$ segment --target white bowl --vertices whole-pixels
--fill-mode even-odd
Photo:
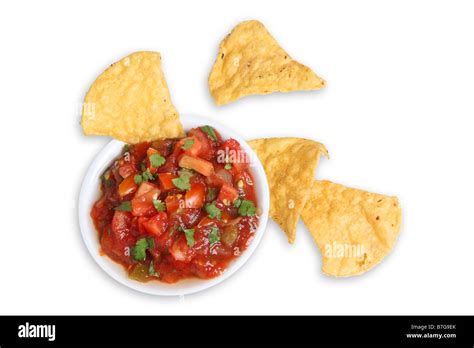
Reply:
[[[185,130],[205,125],[209,125],[217,129],[224,139],[235,138],[249,155],[251,159],[250,169],[254,179],[258,204],[262,211],[259,221],[259,225],[253,239],[248,247],[238,258],[234,260],[220,276],[209,280],[193,279],[186,279],[173,284],[168,284],[157,281],[143,283],[130,279],[122,266],[116,263],[106,256],[101,256],[98,235],[90,215],[91,208],[100,195],[100,178],[105,169],[119,156],[125,143],[114,139],[104,147],[95,158],[89,168],[83,181],[79,197],[78,211],[80,228],[83,239],[90,253],[99,266],[109,275],[120,283],[135,290],[150,294],[166,296],[178,296],[197,292],[211,287],[225,280],[238,270],[250,257],[258,245],[265,231],[268,218],[269,206],[269,189],[265,173],[261,164],[254,152],[243,138],[212,120],[199,117],[187,116],[180,116]]]

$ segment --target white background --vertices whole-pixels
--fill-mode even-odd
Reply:
[[[19,1],[0,4],[1,191],[0,264],[0,314],[474,314],[473,250],[474,240],[473,216],[474,178],[473,162],[474,72],[474,5],[468,1],[339,1],[117,1],[80,1],[73,2],[57,1]],[[138,293],[116,283],[95,264],[83,244],[78,227],[76,205],[81,181],[91,160],[110,139],[83,136],[79,124],[79,105],[93,79],[110,64],[135,50],[156,50],[162,53],[163,66],[174,102],[180,113],[192,113],[218,120],[248,138],[278,136],[302,136],[325,143],[332,160],[322,160],[316,177],[399,197],[403,210],[403,224],[398,243],[382,264],[361,277],[340,280],[322,276],[320,254],[302,223],[299,227],[295,245],[289,246],[283,233],[271,221],[261,244],[247,264],[231,278],[209,290],[182,298],[161,298]],[[327,80],[325,91],[249,97],[221,108],[214,106],[207,89],[207,78],[221,40],[240,20],[259,18],[287,51]]]

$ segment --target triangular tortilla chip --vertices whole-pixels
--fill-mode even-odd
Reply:
[[[163,138],[175,138],[183,135],[183,130],[178,113],[172,103],[164,75],[161,69],[161,58],[159,52],[136,52],[124,58],[112,65],[97,78],[90,88],[85,98],[81,123],[85,134],[90,135],[101,135],[110,136],[128,143],[135,143]]]
[[[309,196],[310,190],[314,180],[315,171],[321,154],[328,156],[325,146],[314,141],[298,138],[271,138],[267,139],[257,139],[248,142],[257,155],[263,166],[267,177],[270,191],[270,217],[276,221],[287,235],[289,243],[294,243],[296,235],[296,227],[301,213]]]
[[[274,92],[287,92],[299,90],[316,90],[324,87],[325,81],[319,77],[309,68],[292,59],[288,53],[283,49],[259,21],[253,20],[239,23],[221,43],[218,55],[208,80],[209,89],[217,105],[226,104],[246,95],[257,94],[266,94]]]
[[[325,274],[338,277],[345,277],[361,274],[369,270],[379,263],[391,250],[396,241],[401,226],[401,209],[397,198],[346,187],[342,185],[326,181],[315,181],[311,190],[311,194],[302,213],[302,218],[309,230],[323,257],[323,264],[322,269]]]

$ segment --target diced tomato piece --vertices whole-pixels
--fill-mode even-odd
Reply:
[[[169,225],[169,229],[177,229],[177,230],[185,228],[193,228],[200,220],[204,216],[204,212],[200,209],[187,208],[183,208],[169,214],[169,219],[168,217]]]
[[[194,208],[199,209],[204,205],[205,199],[206,189],[204,184],[200,182],[196,182],[192,184],[191,185],[191,189],[186,192],[185,197],[185,207],[188,208]]]
[[[135,195],[135,197],[137,197],[143,195],[148,192],[158,189],[154,184],[148,182],[144,182],[142,183],[141,183],[139,188]]]
[[[160,274],[160,281],[164,282],[165,283],[175,283],[179,280],[183,278],[181,273],[177,271],[176,266],[174,260],[171,255],[169,255],[161,261],[156,269]]]
[[[157,168],[152,165],[149,157],[155,154],[159,154],[159,151],[151,147],[147,149],[146,166],[148,170],[151,174],[156,174],[157,170]]]
[[[232,167],[231,171],[235,175],[239,173],[248,168],[250,160],[246,152],[242,150],[239,142],[232,138],[225,141],[220,148],[219,151],[223,151]]]
[[[146,223],[149,219],[149,218],[144,216],[140,216],[139,218],[138,216],[137,222],[139,234],[146,234],[147,232],[144,227],[144,223]]]
[[[225,211],[224,210],[221,214],[221,222],[224,224],[228,223],[231,219],[232,221],[232,216],[230,214]]]
[[[188,136],[192,136],[194,137],[200,142],[201,148],[199,153],[199,157],[209,160],[214,156],[215,152],[215,150],[212,145],[211,141],[206,133],[205,133],[199,128],[195,128],[188,132]]]
[[[176,173],[178,170],[177,161],[178,163],[178,153],[171,153],[166,159],[166,160],[165,164],[156,169],[158,173]]]
[[[132,193],[136,191],[138,187],[134,180],[134,176],[132,175],[124,179],[120,184],[118,190],[121,197],[125,196]]]
[[[219,263],[210,263],[207,257],[202,255],[202,256],[194,258],[192,262],[193,271],[196,276],[200,278],[205,279],[213,278],[221,274],[224,270],[224,266]]]
[[[232,138],[229,139],[228,139],[221,145],[220,149],[224,151],[231,151],[229,150],[237,151],[241,149],[240,143],[236,140]]]
[[[172,234],[169,230],[164,233],[161,234],[160,237],[155,237],[155,244],[158,250],[162,251],[167,253],[170,246],[173,244],[175,235],[179,232],[175,231]],[[169,218],[168,220],[168,229],[170,229]]]
[[[225,183],[232,183],[233,179],[231,172],[223,168],[220,168],[220,169],[216,171],[216,176],[220,179],[221,179],[222,184]]]
[[[158,237],[163,233],[165,232],[168,226],[168,222],[167,215],[165,212],[160,212],[153,216],[146,222],[143,225],[147,232],[157,237]]]
[[[137,171],[134,164],[128,162],[124,162],[124,163],[120,165],[118,171],[119,175],[123,178],[126,178],[130,176],[135,174]]]
[[[164,139],[160,140],[157,140],[152,142],[150,146],[157,150],[158,150],[161,155],[165,157],[166,157],[171,154],[175,141],[172,139]]]
[[[222,202],[226,205],[229,205],[229,203],[233,202],[239,197],[239,193],[237,189],[232,186],[232,185],[226,183],[224,184],[223,184],[221,188],[218,196],[218,200]]]
[[[182,209],[179,213],[181,222],[185,225],[186,228],[190,228],[194,226],[200,220],[204,213],[200,209],[192,208],[184,208],[186,209]]]
[[[114,236],[116,241],[127,239],[130,233],[132,217],[130,213],[125,211],[115,211],[112,221],[111,226],[111,230]]]
[[[142,161],[145,158],[147,149],[149,148],[150,144],[149,142],[142,142],[142,143],[131,145],[129,147],[129,151],[131,155],[131,156],[135,158],[135,162],[138,163]]]
[[[177,176],[171,173],[160,173],[162,174],[158,174],[159,181],[160,183],[160,187],[163,191],[167,191],[172,189],[175,188],[175,187],[172,181],[173,179],[177,178]]]
[[[230,185],[233,181],[233,176],[231,172],[231,171],[224,169],[224,167],[219,165],[217,165],[215,169],[215,173],[210,175],[209,177],[206,177],[206,183],[210,185],[215,187],[219,187],[223,185],[225,183],[229,183]]]
[[[104,196],[98,200],[94,205],[91,212],[91,216],[98,231],[102,231],[111,221],[114,213],[113,206],[109,200],[107,200],[107,196]]]
[[[240,193],[244,195],[245,199],[249,199],[253,201],[255,201],[254,183],[253,180],[252,176],[248,171],[244,171],[234,178],[235,182],[235,183],[239,189]]]
[[[211,174],[210,176],[206,178],[206,183],[211,186],[214,187],[220,187],[224,182],[220,177],[214,174]]]
[[[236,162],[232,163],[232,167],[231,171],[234,176],[238,175],[239,174],[248,169],[249,165],[249,161],[248,156],[245,152],[244,154],[245,158],[243,160],[241,156],[240,159],[240,160]]]
[[[154,154],[159,154],[159,151],[153,148],[154,147],[150,147],[146,150],[148,151],[146,152],[148,157],[149,157]]]
[[[201,151],[202,147],[201,141],[196,137],[194,136],[190,136],[192,137],[187,137],[180,140],[178,146],[187,154],[193,156],[199,156]],[[183,145],[190,142],[192,142],[192,144],[190,148],[185,150],[184,148],[183,150]]]
[[[154,198],[156,200],[160,193],[159,189],[156,188],[149,191],[144,194],[137,196],[137,195],[133,198],[131,202],[132,210],[132,214],[135,216],[147,216],[151,215],[156,212],[153,202]]]
[[[226,183],[232,184],[233,178],[231,172],[230,172],[222,167],[223,168],[216,169],[216,170],[215,174],[212,174],[206,178],[206,181],[209,185],[219,187],[225,184]]]
[[[214,168],[212,163],[210,162],[197,157],[193,157],[188,155],[183,155],[180,160],[179,162],[179,166],[185,168],[194,170],[205,176],[209,176],[214,172]]]
[[[168,213],[174,212],[180,208],[184,208],[185,206],[185,202],[182,197],[182,195],[168,195],[165,200],[166,208]]]
[[[183,233],[176,241],[175,241],[169,250],[170,253],[176,261],[187,262],[191,261],[192,257],[194,253],[192,248],[189,247],[187,243],[186,238]]]
[[[220,223],[217,219],[210,219],[207,215],[200,220],[200,221],[197,226],[199,227],[203,227]]]
[[[148,250],[148,251],[151,255],[155,261],[157,261],[159,260],[161,256],[161,252],[155,248],[156,249],[151,248],[149,249]],[[156,246],[156,242],[155,240],[155,244]],[[154,262],[153,260],[150,262]]]
[[[101,251],[116,261],[126,265],[130,264],[132,261],[129,254],[125,250],[135,243],[135,239],[130,235],[123,240],[117,240],[112,233],[105,231],[104,232],[101,237],[100,244],[101,242]]]

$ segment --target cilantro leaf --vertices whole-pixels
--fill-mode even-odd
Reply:
[[[194,234],[195,230],[193,229],[184,229],[183,231],[185,234],[186,240],[189,247],[193,247],[195,243]]]
[[[133,258],[137,261],[144,261],[146,258],[146,250],[150,248],[154,248],[155,246],[155,242],[153,238],[152,237],[148,237],[146,238],[142,238],[138,240],[137,240],[136,244],[132,248],[132,254]]]
[[[181,171],[180,174],[181,175],[177,178],[172,179],[172,182],[174,185],[175,186],[181,190],[185,191],[190,189],[190,185],[189,178],[193,175],[189,172],[185,171]]]
[[[131,202],[129,201],[123,201],[119,206],[115,207],[115,210],[118,211],[129,211],[129,213],[132,209],[131,206]]]
[[[220,241],[219,231],[218,227],[214,225],[211,230],[209,234],[209,241],[211,245],[212,245]]]
[[[145,170],[144,170],[142,174],[137,174],[134,176],[134,180],[137,185],[139,185],[143,182],[146,181],[150,181],[155,179],[155,176],[147,169]]]
[[[239,215],[244,216],[255,216],[256,212],[256,207],[255,207],[253,202],[249,200],[242,200],[242,201],[240,204],[238,211]]]
[[[187,139],[185,140],[183,146],[182,144],[182,149],[184,150],[188,150],[194,145],[195,141],[195,140],[191,138],[192,139]]]
[[[166,161],[164,157],[158,154],[154,154],[149,157],[150,162],[152,165],[152,166],[156,168],[162,166],[165,162]]]
[[[143,181],[142,175],[138,174],[137,173],[134,177],[134,180],[137,185],[140,185]]]
[[[217,141],[217,137],[213,128],[207,125],[205,126],[200,127],[201,130],[206,133],[209,137],[215,141]]]
[[[237,208],[239,208],[242,202],[242,200],[240,199],[236,199],[234,202],[234,206]]]
[[[149,275],[154,276],[158,278],[160,277],[160,273],[155,270],[154,263],[155,262],[151,261],[149,267],[148,271]]]
[[[158,199],[153,199],[153,204],[156,210],[160,212],[165,211],[166,208],[165,203]]]
[[[123,153],[125,153],[129,152],[129,145],[127,144],[125,144],[123,148]]]
[[[134,259],[138,261],[144,261],[146,257],[146,250],[148,249],[149,245],[147,238],[141,238],[136,242],[135,246],[132,247],[132,254]]]
[[[142,177],[143,181],[147,181],[154,180],[154,176],[148,169],[146,170],[142,173]]]
[[[151,250],[152,249],[155,247],[155,241],[153,237],[148,237],[146,238],[148,245],[148,246]]]
[[[216,207],[215,203],[210,203],[212,204],[208,204],[205,206],[206,212],[207,212],[210,219],[217,218],[219,221],[221,218],[221,213],[222,213],[220,209]]]

